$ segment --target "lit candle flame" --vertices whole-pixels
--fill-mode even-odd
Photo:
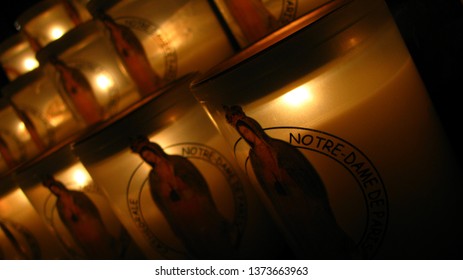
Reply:
[[[17,127],[18,133],[22,133],[26,131],[26,127],[24,123],[22,122],[20,122]]]
[[[80,186],[86,186],[90,180],[90,178],[87,174],[87,173],[80,169],[78,169],[74,171],[73,176],[74,181]]]
[[[50,34],[51,38],[54,40],[55,40],[61,37],[64,33],[64,32],[63,28],[59,27],[55,27],[51,29]]]
[[[103,90],[106,90],[113,86],[114,83],[113,82],[111,78],[106,75],[102,74],[101,74],[96,77],[96,82],[98,86],[99,87]]]
[[[24,67],[29,71],[34,69],[38,67],[39,64],[38,63],[36,59],[32,58],[28,58],[24,60]]]

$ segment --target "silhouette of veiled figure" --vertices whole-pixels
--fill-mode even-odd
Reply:
[[[225,3],[234,19],[240,28],[248,42],[252,43],[267,35],[278,28],[279,26],[278,20],[270,13],[261,0],[224,0]]]
[[[331,209],[327,193],[324,185],[316,170],[303,154],[296,148],[284,141],[270,137],[257,121],[245,115],[241,107],[235,105],[230,107],[224,106],[228,123],[235,128],[250,147],[249,158],[255,175],[260,185],[295,242],[298,250],[297,254],[304,258],[313,259],[354,259],[356,246],[354,242],[339,226]]]
[[[119,56],[122,60],[128,73],[137,86],[139,93],[143,96],[153,93],[162,85],[162,80],[152,67],[149,61],[144,48],[137,37],[129,27],[116,23],[110,16],[101,11],[98,11],[95,16],[103,23],[110,34],[110,38]]]
[[[175,235],[182,241],[192,258],[205,259],[229,259],[234,257],[235,251],[231,224],[226,220],[218,210],[215,204],[206,181],[198,170],[188,159],[178,155],[167,155],[158,144],[151,142],[143,135],[132,141],[131,148],[133,152],[138,153],[145,162],[152,168],[149,174],[149,185],[152,198],[168,222]]]
[[[46,145],[39,134],[37,129],[33,122],[29,117],[26,112],[25,112],[20,109],[11,101],[10,103],[14,109],[18,116],[22,121],[32,140],[36,146],[39,150],[44,150],[46,147]]]
[[[62,86],[67,95],[66,99],[71,101],[77,112],[83,119],[88,126],[102,121],[104,117],[104,111],[102,106],[98,102],[94,94],[92,86],[83,73],[77,69],[67,65],[57,58],[52,58],[50,61],[59,74],[59,78]]]
[[[17,165],[17,161],[14,158],[6,142],[0,134],[0,154],[9,169],[10,169],[16,166]]]
[[[105,259],[109,260],[122,258],[124,247],[108,231],[105,226],[99,211],[97,207],[85,193],[78,191],[68,190],[64,184],[48,174],[42,182],[44,186],[48,188],[56,197],[56,209],[61,220],[77,244],[81,247],[85,254],[84,258],[91,259]]]

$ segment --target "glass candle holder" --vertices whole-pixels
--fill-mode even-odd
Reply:
[[[65,145],[43,155],[36,160],[18,169],[15,173],[15,180],[48,228],[54,233],[59,242],[67,253],[70,259],[101,259],[108,260],[131,259],[145,259],[145,257],[134,243],[128,233],[119,221],[109,204],[103,191],[94,181],[83,165],[72,153],[69,145]]]
[[[61,96],[56,85],[45,72],[44,67],[39,67],[19,77],[2,88],[2,93],[9,101],[11,105],[22,119],[24,123],[30,123],[34,128],[41,140],[43,146],[48,148],[53,146],[68,139],[84,129],[85,125],[77,116],[73,115],[71,110]]]
[[[290,250],[257,196],[239,170],[223,140],[188,89],[192,76],[187,76],[160,92],[145,99],[123,117],[95,133],[76,141],[72,148],[96,182],[105,189],[121,220],[150,259],[277,259],[286,257]]]
[[[28,39],[32,48],[37,51],[59,38],[70,30],[91,18],[91,16],[79,1],[61,0],[43,0],[30,7],[21,14],[20,14],[15,23],[17,30],[25,35]]]
[[[0,175],[5,174],[15,168],[20,164],[35,157],[43,151],[44,147],[43,143],[37,131],[31,123],[25,123],[11,104],[6,98],[2,97],[0,100],[0,163]]]
[[[193,82],[191,90],[226,139],[240,166],[248,175],[285,231],[293,247],[303,258],[427,259],[456,257],[461,249],[462,223],[462,213],[458,200],[463,189],[460,173],[447,139],[425,88],[386,4],[382,1],[351,1],[346,5],[334,10],[319,10],[302,17],[264,38]],[[432,244],[428,240],[440,240]]]
[[[212,2],[218,12],[218,17],[223,19],[228,29],[234,37],[240,47],[244,48],[252,44],[298,18],[315,10],[323,6],[336,6],[346,2],[342,0],[289,0],[285,1],[275,0],[213,0]]]
[[[81,22],[84,22],[88,20],[92,19],[92,15],[91,15],[86,7],[86,6],[90,0],[64,0],[67,1],[71,7],[79,16],[81,20]]]
[[[63,98],[74,112],[85,124],[89,126],[105,120],[122,111],[140,99],[141,97],[133,81],[128,75],[122,63],[109,40],[105,35],[104,27],[100,22],[89,20],[70,31],[61,38],[51,43],[46,47],[37,52],[37,59],[44,68],[51,79],[55,82],[61,93]]]
[[[60,246],[58,242],[42,221],[40,217],[25,195],[15,182],[11,176],[5,176],[0,179],[0,253],[1,259],[43,260],[66,259],[67,256]]]
[[[32,48],[29,43],[26,37],[20,33],[18,33],[11,36],[5,40],[0,44],[0,63],[3,70],[5,74],[9,81],[13,81],[19,76],[28,72],[38,67],[39,64],[35,57],[36,53]]]
[[[234,49],[210,6],[206,0],[179,0],[157,1],[135,0],[125,1],[113,0],[109,1],[93,0],[87,4],[87,8],[94,17],[104,23],[112,42],[123,61],[129,74],[137,84],[141,94],[146,95],[156,91],[160,87],[186,74],[199,71],[205,71],[234,53]]]

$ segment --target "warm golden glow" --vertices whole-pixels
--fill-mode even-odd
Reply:
[[[32,58],[28,58],[24,60],[24,65],[25,69],[29,70],[29,71],[34,69],[38,67],[39,64],[38,63],[36,59]]]
[[[346,44],[347,46],[345,47],[351,48],[356,46],[360,43],[360,39],[356,37],[352,37],[348,39]]]
[[[17,137],[22,141],[29,141],[30,139],[30,134],[25,124],[21,121],[19,121],[16,126],[17,129],[16,136]]]
[[[18,126],[17,127],[18,133],[22,133],[26,132],[26,127],[24,123],[23,122],[19,122]]]
[[[294,107],[298,107],[303,105],[313,100],[313,95],[310,89],[307,85],[303,85],[288,92],[284,95],[282,97],[283,102],[288,105]]]
[[[55,40],[61,37],[65,32],[63,28],[59,27],[55,27],[51,29],[50,34],[51,38],[54,40]]]
[[[85,168],[80,162],[77,162],[60,172],[54,175],[57,179],[64,183],[69,190],[81,190],[87,187],[92,184],[92,179],[90,175]]]
[[[51,126],[56,127],[57,127],[63,123],[63,122],[67,120],[67,116],[65,116],[62,114],[55,116],[51,116],[47,119]]]
[[[29,204],[30,206],[30,202],[22,190],[18,187],[13,191],[9,192],[8,194],[3,196],[1,201],[0,202],[0,212],[4,215],[8,215],[16,212],[18,210],[16,209],[21,209],[24,207],[28,207]]]
[[[73,173],[73,180],[80,186],[86,186],[90,180],[90,178],[88,174],[84,171],[81,169],[76,169]]]
[[[112,79],[106,75],[105,74],[101,74],[96,77],[96,82],[98,86],[99,87],[103,90],[107,90],[113,86],[114,84]]]

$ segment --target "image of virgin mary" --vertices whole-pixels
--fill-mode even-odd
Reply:
[[[197,259],[232,259],[235,255],[235,249],[232,231],[232,225],[218,210],[206,181],[197,168],[185,157],[178,155],[169,155],[156,143],[150,141],[144,136],[140,136],[133,140],[131,146],[132,151],[138,154],[151,168],[148,177],[151,196],[159,209],[162,213],[176,236],[181,240],[191,257]]]
[[[297,254],[306,259],[349,259],[353,257],[356,245],[337,223],[335,216],[331,209],[327,192],[323,182],[316,170],[306,157],[296,148],[284,141],[270,137],[257,121],[247,116],[239,105],[229,106],[224,106],[226,120],[239,134],[249,147],[249,159],[254,173],[259,184],[293,240],[297,249]]]

